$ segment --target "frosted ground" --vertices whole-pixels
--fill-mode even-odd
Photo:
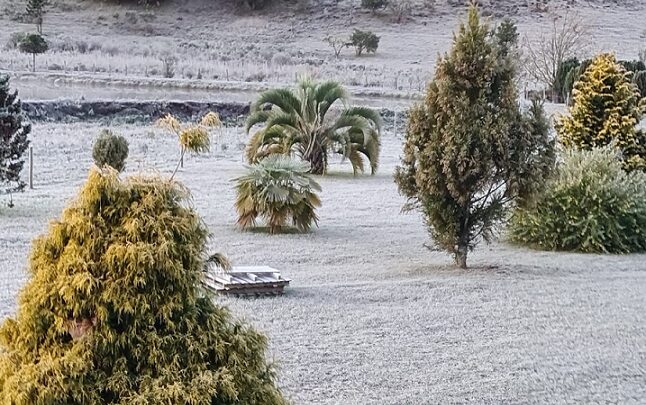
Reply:
[[[269,335],[271,355],[280,368],[280,384],[296,404],[575,403],[643,404],[646,399],[646,255],[612,256],[536,252],[502,243],[479,247],[470,259],[470,271],[452,269],[449,257],[423,247],[429,242],[422,222],[417,214],[400,215],[401,199],[391,178],[401,147],[401,140],[391,133],[384,136],[382,165],[378,176],[352,178],[348,167],[334,162],[330,175],[320,179],[324,189],[319,228],[308,234],[271,235],[236,230],[231,180],[243,171],[239,146],[246,139],[239,128],[223,130],[209,155],[189,158],[178,177],[193,190],[194,203],[214,235],[210,249],[227,253],[236,264],[267,264],[280,269],[294,281],[284,297],[259,299],[221,299],[235,312]],[[17,293],[27,278],[26,270],[30,241],[45,230],[48,220],[57,216],[85,179],[90,165],[91,144],[100,128],[97,124],[35,125],[32,137],[36,161],[35,190],[14,196],[15,209],[0,208],[0,320],[16,310]],[[130,170],[170,171],[177,152],[174,138],[139,126],[121,126],[116,130],[127,136],[131,144]]]

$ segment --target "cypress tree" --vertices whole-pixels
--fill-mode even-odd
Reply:
[[[274,382],[274,371],[265,359],[266,337],[234,319],[226,308],[216,305],[200,284],[203,273],[208,232],[202,220],[187,204],[188,192],[177,183],[165,179],[137,177],[121,180],[114,168],[94,169],[78,196],[51,225],[47,233],[35,240],[29,264],[30,279],[21,293],[19,309],[15,319],[7,319],[0,328],[0,403],[21,405],[34,404],[284,404],[285,402]]]
[[[23,156],[29,145],[28,135],[31,130],[31,126],[26,122],[21,108],[21,104],[17,97],[18,95],[17,91],[11,92],[9,86],[9,76],[4,75],[0,75],[0,183],[13,183],[17,189],[23,188],[24,184],[20,179],[20,172],[23,170],[24,160]]]
[[[490,240],[494,234],[496,225],[504,219],[509,205],[535,191],[543,178],[552,169],[554,158],[553,142],[548,138],[548,128],[541,105],[536,102],[526,114],[519,109],[516,83],[517,66],[514,60],[516,43],[510,35],[493,35],[486,24],[481,22],[476,5],[469,8],[468,22],[461,24],[450,52],[439,60],[434,79],[428,86],[425,102],[413,108],[410,114],[401,166],[397,168],[396,178],[400,191],[410,200],[404,209],[419,208],[423,214],[434,242],[441,248],[454,255],[456,263],[460,268],[466,268],[468,251],[474,248],[480,239]]]
[[[36,25],[38,34],[42,34],[43,17],[46,12],[46,8],[49,4],[49,0],[27,0],[26,10],[26,14],[31,17]]]
[[[602,54],[596,57],[574,85],[573,98],[573,105],[569,110],[569,115],[561,117],[556,124],[556,129],[561,141],[565,147],[582,150],[589,150],[594,147],[612,145],[623,151],[624,166],[627,170],[646,169],[646,135],[636,128],[646,110],[646,100],[642,99],[638,88],[632,81],[632,74],[621,65],[612,54]]]

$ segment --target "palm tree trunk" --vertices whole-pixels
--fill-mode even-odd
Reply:
[[[309,162],[311,166],[310,173],[316,175],[322,175],[326,172],[327,166],[327,153],[324,147],[318,143],[309,149],[307,155],[302,157]]]

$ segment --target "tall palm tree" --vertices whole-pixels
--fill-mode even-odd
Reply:
[[[311,164],[311,174],[324,174],[327,168],[329,153],[338,153],[351,162],[355,174],[365,170],[364,157],[368,160],[372,175],[377,171],[380,147],[381,117],[376,111],[363,107],[347,107],[347,93],[339,83],[332,81],[317,83],[307,79],[301,79],[295,91],[285,88],[268,90],[260,95],[258,100],[253,104],[250,115],[246,123],[247,133],[258,123],[264,126],[253,134],[248,145],[246,153],[249,162],[253,163],[271,154],[295,154]],[[330,108],[339,101],[344,107],[339,110]]]

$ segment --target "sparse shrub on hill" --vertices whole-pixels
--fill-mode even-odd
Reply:
[[[345,38],[334,36],[327,36],[324,40],[333,50],[336,58],[338,59],[340,55],[342,50],[346,47],[350,45],[348,42],[347,38]]]
[[[5,49],[11,50],[15,49],[19,49],[20,44],[26,36],[27,34],[23,32],[16,32],[11,34],[10,34],[9,38],[6,43],[5,45]]]
[[[269,4],[271,0],[235,0],[238,4],[241,7],[245,8],[249,10],[258,10],[263,8]]]
[[[594,147],[612,145],[622,151],[624,165],[627,170],[646,170],[646,137],[637,127],[646,109],[646,100],[641,99],[637,86],[631,80],[630,73],[618,63],[613,54],[603,54],[596,57],[574,86],[573,105],[569,109],[569,115],[562,116],[556,123],[556,129],[561,141],[565,147],[570,148],[588,150]]]
[[[355,52],[357,56],[361,56],[365,50],[366,53],[375,53],[378,47],[380,39],[377,35],[370,31],[364,31],[355,29],[352,34],[350,38],[350,44],[355,47]]]
[[[207,258],[206,249],[209,233],[203,221],[188,203],[188,191],[176,182],[154,177],[138,177],[122,180],[114,169],[92,170],[78,197],[63,211],[61,218],[51,224],[48,231],[34,241],[29,266],[30,278],[21,293],[16,317],[5,319],[0,328],[0,404],[198,404],[203,405],[222,404],[277,405],[286,403],[276,385],[274,371],[265,358],[267,338],[247,325],[235,320],[227,309],[214,303],[201,284]]]
[[[23,156],[28,148],[29,144],[28,136],[31,130],[31,125],[27,123],[23,113],[17,91],[11,91],[9,87],[9,76],[5,75],[0,75],[0,184],[10,184],[13,189],[22,189],[25,185],[20,179],[20,174],[23,168],[24,162]]]
[[[589,151],[570,151],[566,153],[564,162],[559,166],[556,177],[548,182],[545,190],[528,206],[517,209],[512,216],[510,223],[510,236],[513,241],[541,249],[576,251],[584,252],[625,253],[646,251],[646,174],[641,172],[625,173],[615,151],[610,148],[596,148]]]
[[[95,142],[93,149],[93,158],[97,167],[109,166],[120,172],[125,168],[125,161],[128,155],[129,149],[127,140],[123,136],[114,134],[109,130],[103,130]]]
[[[389,2],[388,0],[361,0],[361,7],[364,8],[371,10],[374,13],[380,9],[384,9],[388,6]]]
[[[286,226],[289,220],[301,233],[308,230],[317,223],[318,218],[315,212],[316,208],[320,206],[320,199],[316,193],[321,191],[320,185],[307,174],[310,168],[308,163],[297,161],[288,156],[282,155],[272,155],[248,167],[248,173],[236,179],[237,196],[235,205],[238,213],[238,224],[243,230],[256,225],[256,219],[261,216],[268,226],[270,233],[280,232]]]
[[[364,107],[347,107],[339,112],[331,111],[331,107],[347,101],[346,92],[340,84],[334,81],[329,81],[318,83],[308,79],[301,79],[295,92],[290,89],[275,89],[264,92],[252,106],[251,113],[246,122],[247,133],[257,124],[263,124],[262,128],[253,133],[247,146],[246,156],[249,163],[255,163],[269,155],[276,154],[298,155],[302,159],[310,163],[312,174],[325,174],[328,163],[328,154],[337,153],[349,160],[355,173],[362,172],[366,169],[364,159],[367,159],[372,175],[377,171],[380,150],[381,118],[378,112]]]
[[[450,52],[438,61],[434,79],[429,85],[425,101],[410,111],[401,165],[397,168],[395,176],[400,192],[408,198],[407,210],[421,209],[435,245],[453,255],[458,267],[466,268],[468,252],[482,239],[491,240],[498,224],[502,223],[511,205],[535,193],[541,186],[545,177],[552,169],[554,161],[554,143],[549,136],[549,126],[541,104],[535,102],[527,113],[523,113],[517,103],[517,67],[514,50],[504,57],[499,49],[504,46],[514,48],[515,44],[501,44],[498,36],[492,36],[489,27],[481,22],[477,7],[471,6],[467,22],[461,24]]]
[[[393,21],[397,23],[401,23],[410,18],[413,10],[413,5],[411,0],[393,0],[389,2],[389,7],[392,13]]]

